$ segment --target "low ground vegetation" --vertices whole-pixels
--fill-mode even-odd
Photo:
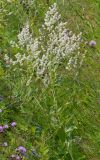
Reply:
[[[0,40],[1,44],[0,55],[0,160],[71,160],[100,160],[100,112],[99,108],[100,104],[100,41],[99,18],[100,12],[99,7],[99,0],[52,0],[22,0],[1,0],[0,33]]]

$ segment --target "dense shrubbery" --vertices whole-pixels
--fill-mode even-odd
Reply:
[[[100,131],[99,127],[100,121],[99,117],[100,115],[99,107],[100,103],[100,95],[99,84],[100,80],[99,69],[100,69],[99,60],[98,31],[96,21],[98,24],[98,13],[92,22],[87,21],[83,15],[84,10],[80,9],[81,3],[84,7],[89,2],[81,2],[77,0],[80,3],[73,7],[73,3],[63,1],[59,0],[58,5],[54,4],[48,8],[49,5],[56,1],[28,0],[20,1],[22,0],[1,0],[1,14],[0,39],[1,43],[0,58],[0,160],[5,160],[9,159],[14,160],[31,160],[35,159],[46,160],[98,160],[100,155],[99,147],[100,143],[99,137],[100,135]],[[70,25],[73,21],[74,14],[77,14],[76,20],[74,26]],[[95,2],[96,7],[98,10],[98,2]],[[81,11],[78,15],[77,7]],[[69,24],[66,23],[66,16],[68,19]],[[58,11],[62,12],[62,18]],[[93,27],[97,30],[93,33]],[[75,34],[69,30],[74,30]],[[97,42],[92,39],[96,38]],[[89,15],[91,17],[91,11]]]

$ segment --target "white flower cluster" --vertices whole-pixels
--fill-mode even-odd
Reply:
[[[44,25],[48,28],[46,29],[50,31],[54,28],[52,27],[57,24],[58,22],[59,24],[59,21],[61,17],[61,16],[58,12],[57,5],[58,4],[54,3],[55,4],[50,7],[49,8],[49,9],[45,15],[44,23],[43,27]]]
[[[27,22],[22,30],[20,34],[18,34],[19,44],[23,46],[27,45],[28,43],[32,43],[32,35],[30,34],[29,27],[29,23]]]
[[[6,63],[7,66],[10,66],[13,62],[14,61],[10,58],[9,57],[7,54],[5,54],[4,59]]]
[[[31,62],[31,68],[33,68],[33,72],[35,71],[37,77],[39,77],[43,79],[44,83],[46,83],[50,81],[50,75],[52,71],[55,71],[62,62],[62,60],[66,60],[66,65],[67,70],[68,68],[70,69],[72,64],[74,64],[74,66],[77,66],[77,61],[79,54],[80,56],[79,47],[81,38],[81,34],[80,34],[77,36],[67,29],[66,28],[66,24],[68,23],[63,23],[61,20],[61,16],[58,12],[57,8],[57,4],[56,3],[50,7],[45,16],[44,23],[40,31],[40,35],[39,37],[34,39],[32,36],[31,32],[30,34],[29,24],[28,21],[22,30],[18,35],[19,45],[26,48],[28,55],[22,55],[19,53],[14,57],[16,57],[16,61],[12,61],[14,65],[18,63],[20,63],[21,66],[25,60],[29,62]],[[75,51],[77,51],[76,55],[75,56]]]

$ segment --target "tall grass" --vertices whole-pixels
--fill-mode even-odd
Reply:
[[[43,160],[99,160],[100,154],[99,148],[100,144],[99,136],[100,138],[100,113],[99,109],[100,101],[100,89],[99,85],[100,79],[100,66],[99,62],[100,58],[99,51],[100,51],[99,42],[99,1],[88,0],[84,1],[75,0],[63,1],[62,0],[56,1],[52,0],[48,1],[37,0],[32,3],[29,1],[15,1],[7,2],[7,0],[1,0],[1,14],[0,37],[1,40],[0,67],[0,127],[8,124],[9,128],[0,131],[0,160],[5,160],[10,159],[12,155],[19,155],[24,160],[38,159]],[[9,59],[5,62],[5,54],[6,54],[15,61],[15,56],[19,51],[22,54],[28,54],[25,47],[16,46],[18,43],[18,39],[17,35],[21,32],[23,27],[27,20],[29,21],[31,34],[35,37],[39,37],[39,31],[44,21],[45,14],[48,10],[48,7],[52,5],[55,1],[58,5],[58,9],[62,16],[62,20],[68,22],[67,27],[77,35],[78,33],[82,32],[82,39],[80,53],[85,54],[85,56],[81,67],[77,67],[78,73],[76,77],[76,70],[66,70],[65,67],[68,60],[63,59],[56,72],[50,73],[51,81],[46,87],[42,82],[41,78],[37,78],[31,67],[30,63],[25,62],[25,64],[21,67],[18,65],[9,67]],[[24,155],[19,151],[17,153],[16,149],[20,146],[26,147],[27,151]],[[88,46],[91,40],[96,40],[96,46],[94,47]],[[31,81],[29,85],[26,83],[31,73],[33,73]],[[12,121],[17,123],[16,127],[12,127]],[[12,47],[11,41],[15,41]],[[77,55],[77,50],[73,53]]]

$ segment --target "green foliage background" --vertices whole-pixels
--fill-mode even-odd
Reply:
[[[0,26],[0,41],[1,45],[0,52],[0,95],[4,97],[4,100],[0,102],[0,108],[3,109],[3,113],[0,113],[0,125],[17,121],[17,126],[13,131],[10,127],[5,135],[0,134],[0,144],[5,141],[7,141],[9,146],[5,148],[0,145],[0,160],[7,160],[10,155],[14,153],[16,148],[20,145],[25,146],[28,151],[28,157],[24,157],[25,160],[37,159],[44,160],[100,160],[100,87],[100,29],[99,27],[100,23],[99,19],[100,15],[100,5],[99,0],[64,0],[66,1],[58,0],[35,0],[32,6],[28,0],[20,1],[22,0],[12,0],[11,3],[6,0],[1,0],[0,5],[1,5]],[[78,79],[73,78],[73,74],[67,72],[62,70],[61,75],[57,77],[57,80],[46,89],[39,83],[38,84],[34,82],[27,88],[25,79],[27,75],[19,79],[20,75],[16,74],[19,77],[15,77],[11,70],[8,69],[3,59],[5,53],[12,56],[19,51],[11,48],[9,42],[12,40],[17,41],[17,35],[28,18],[29,20],[33,34],[38,36],[38,30],[41,26],[43,22],[44,16],[50,5],[55,2],[58,2],[59,10],[62,15],[63,20],[68,22],[68,27],[76,33],[83,32],[82,38],[84,40],[81,52],[86,52],[85,60],[77,78]],[[86,41],[89,41],[93,39],[97,44],[95,48],[92,48],[85,44]],[[35,149],[40,156],[35,155],[31,155],[31,149]]]

